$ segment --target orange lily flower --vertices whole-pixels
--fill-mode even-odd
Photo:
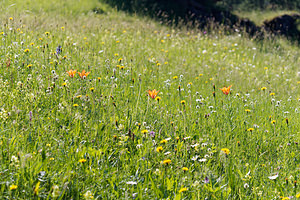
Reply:
[[[153,99],[155,99],[159,91],[156,91],[156,89],[152,90],[153,91],[149,90],[148,92],[149,96]]]
[[[77,70],[71,70],[67,71],[68,75],[72,78],[75,76]]]
[[[80,73],[79,71],[78,73],[79,75],[82,79],[87,77],[90,73],[91,72],[87,72],[84,70]]]
[[[230,93],[230,89],[232,86],[231,84],[229,87],[224,87],[219,89],[222,90],[223,93],[227,95]]]

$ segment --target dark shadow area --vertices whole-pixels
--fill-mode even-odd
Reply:
[[[299,43],[300,39],[300,33],[297,27],[297,20],[299,19],[299,15],[286,15],[280,16],[268,21],[265,21],[263,26],[258,26],[249,19],[241,18],[231,12],[229,6],[222,6],[224,3],[220,0],[103,0],[111,6],[129,13],[139,15],[148,16],[165,24],[174,26],[181,25],[185,25],[189,27],[194,27],[207,30],[215,28],[221,25],[229,34],[235,31],[246,32],[251,38],[261,39],[268,37],[284,36],[290,40],[295,41]]]

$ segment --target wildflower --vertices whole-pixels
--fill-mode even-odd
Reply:
[[[91,191],[88,190],[84,195],[83,195],[86,200],[90,200],[94,199],[94,197],[91,192]]]
[[[247,131],[252,132],[254,129],[255,128],[248,128]]]
[[[158,96],[154,99],[159,102],[161,99],[162,98]]]
[[[262,87],[261,90],[264,91],[268,88],[265,87]]]
[[[45,32],[45,35],[49,35],[51,33],[49,32]]]
[[[296,198],[300,198],[300,194],[299,192],[296,196]]]
[[[178,76],[174,76],[173,79],[178,79]]]
[[[177,136],[176,139],[177,140],[181,139]]]
[[[79,163],[84,163],[88,160],[84,159],[81,159],[80,158]]]
[[[183,99],[180,103],[183,105],[186,103],[185,99],[184,101]]]
[[[66,86],[67,84],[65,81],[62,85],[62,86]]]
[[[48,159],[51,161],[55,159],[52,157]]]
[[[9,20],[13,20],[13,17],[10,17]]]
[[[57,55],[61,53],[62,51],[62,49],[60,45],[59,45],[56,50],[56,53]]]
[[[159,154],[163,149],[163,148],[164,147],[160,146],[156,148],[156,150]]]
[[[185,188],[181,188],[179,191],[179,193],[181,193],[187,191],[188,189],[184,187]]]
[[[77,104],[73,104],[73,107],[78,107],[80,105]]]
[[[34,195],[38,195],[38,191],[40,186],[40,182],[38,182],[35,187],[34,191]]]
[[[228,148],[222,148],[221,151],[225,153],[227,156],[230,152],[230,150]]]
[[[189,82],[188,85],[192,85],[192,82]]]
[[[13,184],[10,186],[10,190],[15,190],[19,187],[18,186]]]
[[[230,93],[230,88],[233,86],[231,85],[232,86],[220,88],[220,91],[221,89],[223,93],[227,95]]]
[[[153,91],[149,90],[148,92],[149,96],[153,99],[155,99],[159,91],[156,91],[156,89],[152,90]]]
[[[26,68],[31,68],[32,66],[32,64],[30,64],[26,66],[28,67]]]
[[[59,186],[55,185],[51,188],[53,189],[52,193],[52,197],[54,197],[54,198],[59,196],[60,195]]]
[[[27,53],[31,50],[28,49],[25,49],[24,52]]]
[[[162,163],[167,165],[171,163],[171,160],[169,159],[167,159],[163,161],[164,162]]]
[[[272,120],[271,123],[274,124],[276,123],[276,120]]]
[[[245,112],[251,112],[251,110],[249,109],[245,109]]]
[[[87,77],[90,73],[91,72],[86,72],[84,69],[81,73],[79,72],[78,71],[79,76],[83,79]]]
[[[168,140],[164,139],[159,143],[164,144],[168,143],[167,142],[167,141]]]
[[[140,132],[143,134],[145,134],[149,132],[149,131],[145,129]]]
[[[66,27],[61,27],[61,30],[64,30],[65,28]]]
[[[91,90],[89,91],[93,92],[94,91],[94,87],[93,87],[89,89]]]
[[[270,96],[274,96],[276,94],[274,93],[270,93]]]
[[[75,76],[77,70],[71,70],[67,71],[68,75],[72,78]]]
[[[188,168],[187,167],[183,167],[182,170],[186,172],[187,170],[188,172]]]

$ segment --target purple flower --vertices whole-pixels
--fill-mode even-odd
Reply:
[[[155,137],[155,132],[154,131],[150,131],[149,134],[151,137]]]
[[[56,50],[57,55],[61,53],[62,51],[61,46],[59,45]]]
[[[29,120],[32,121],[32,111],[30,111],[29,114]]]
[[[206,184],[210,182],[209,181],[208,177],[205,177],[204,183]]]

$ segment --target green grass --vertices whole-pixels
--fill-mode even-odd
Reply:
[[[282,39],[257,42],[237,34],[228,36],[221,29],[205,33],[199,30],[163,26],[146,18],[129,16],[97,1],[50,1],[36,1],[15,2],[3,1],[1,9],[0,68],[1,131],[0,140],[0,199],[92,199],[172,199],[275,199],[299,195],[299,137],[300,133],[299,108],[300,91],[299,48]],[[71,69],[91,72],[83,80],[77,73],[73,79],[66,72]],[[150,98],[147,91],[157,89],[160,100]],[[232,85],[230,94],[224,95],[220,88]],[[96,6],[105,12],[99,15],[91,12]],[[59,55],[55,51],[60,44],[63,50]],[[225,147],[231,152],[227,155],[222,151]],[[166,165],[162,162],[168,159],[172,162]],[[162,147],[161,152],[157,152],[157,147]]]

